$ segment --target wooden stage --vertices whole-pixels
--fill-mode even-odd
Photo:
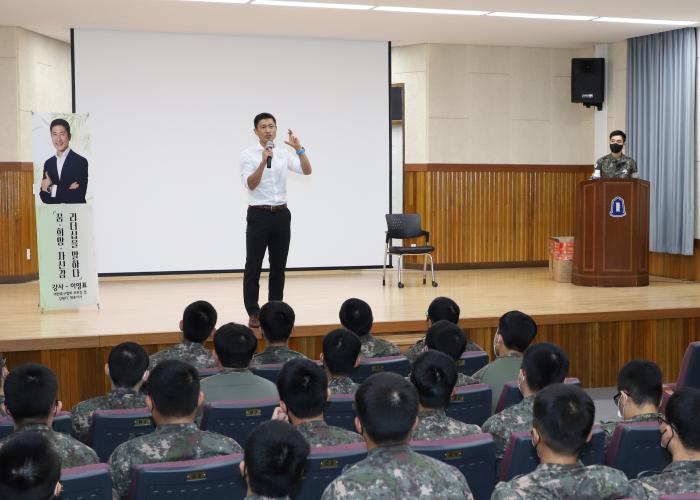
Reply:
[[[700,340],[700,283],[654,278],[648,288],[586,288],[549,281],[547,268],[442,271],[438,273],[439,288],[421,285],[419,271],[406,272],[406,288],[397,289],[395,271],[391,272],[387,287],[381,287],[381,270],[351,271],[288,272],[285,298],[296,311],[297,319],[292,346],[317,359],[323,334],[338,326],[338,307],[348,297],[359,297],[370,303],[374,311],[375,331],[407,348],[425,331],[425,312],[430,301],[439,294],[451,297],[461,306],[462,325],[467,328],[472,339],[490,351],[493,332],[502,313],[515,308],[533,315],[539,326],[538,341],[553,341],[566,349],[571,358],[571,375],[580,378],[586,387],[614,386],[619,367],[629,359],[645,358],[654,360],[663,368],[665,381],[675,381],[684,349],[690,341]],[[200,298],[212,302],[219,314],[219,323],[247,321],[242,301],[242,275],[222,275],[121,278],[100,279],[101,308],[40,313],[37,307],[38,283],[0,285],[0,351],[6,354],[10,367],[23,362],[40,362],[52,367],[61,379],[61,397],[67,407],[108,389],[101,369],[112,346],[129,339],[141,343],[150,353],[179,340],[177,326],[185,305]],[[266,291],[267,283],[263,279],[261,289]]]

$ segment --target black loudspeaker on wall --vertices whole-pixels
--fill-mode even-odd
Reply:
[[[572,58],[571,81],[571,101],[575,103],[582,103],[587,107],[596,106],[598,110],[602,110],[602,106],[605,96],[605,58]]]

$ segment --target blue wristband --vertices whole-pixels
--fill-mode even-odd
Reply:
[[[305,149],[303,146],[302,148],[296,151],[297,155],[303,155],[305,153]]]

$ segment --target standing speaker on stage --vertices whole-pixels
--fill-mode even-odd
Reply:
[[[240,154],[240,165],[242,180],[248,192],[249,202],[247,213],[246,246],[246,259],[243,284],[244,302],[246,310],[249,315],[249,327],[254,328],[260,327],[259,314],[259,280],[265,252],[268,248],[270,268],[268,300],[282,300],[285,280],[285,270],[290,241],[290,229],[291,213],[287,206],[286,185],[288,171],[310,176],[312,169],[311,164],[299,139],[290,128],[286,144],[295,150],[274,147],[277,130],[276,118],[268,113],[260,113],[254,119],[254,132],[258,139],[257,143]]]
[[[600,158],[596,161],[592,178],[639,178],[636,161],[630,157],[622,153],[626,139],[626,134],[622,131],[616,130],[610,133],[610,147],[611,153]]]

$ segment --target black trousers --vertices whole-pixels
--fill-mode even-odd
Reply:
[[[285,271],[290,242],[290,228],[291,214],[288,208],[275,212],[257,208],[249,207],[247,213],[246,246],[246,259],[243,283],[244,302],[246,310],[249,315],[259,313],[260,308],[259,301],[259,281],[265,252],[268,248],[270,266],[268,300],[283,300],[283,294],[285,279]]]

